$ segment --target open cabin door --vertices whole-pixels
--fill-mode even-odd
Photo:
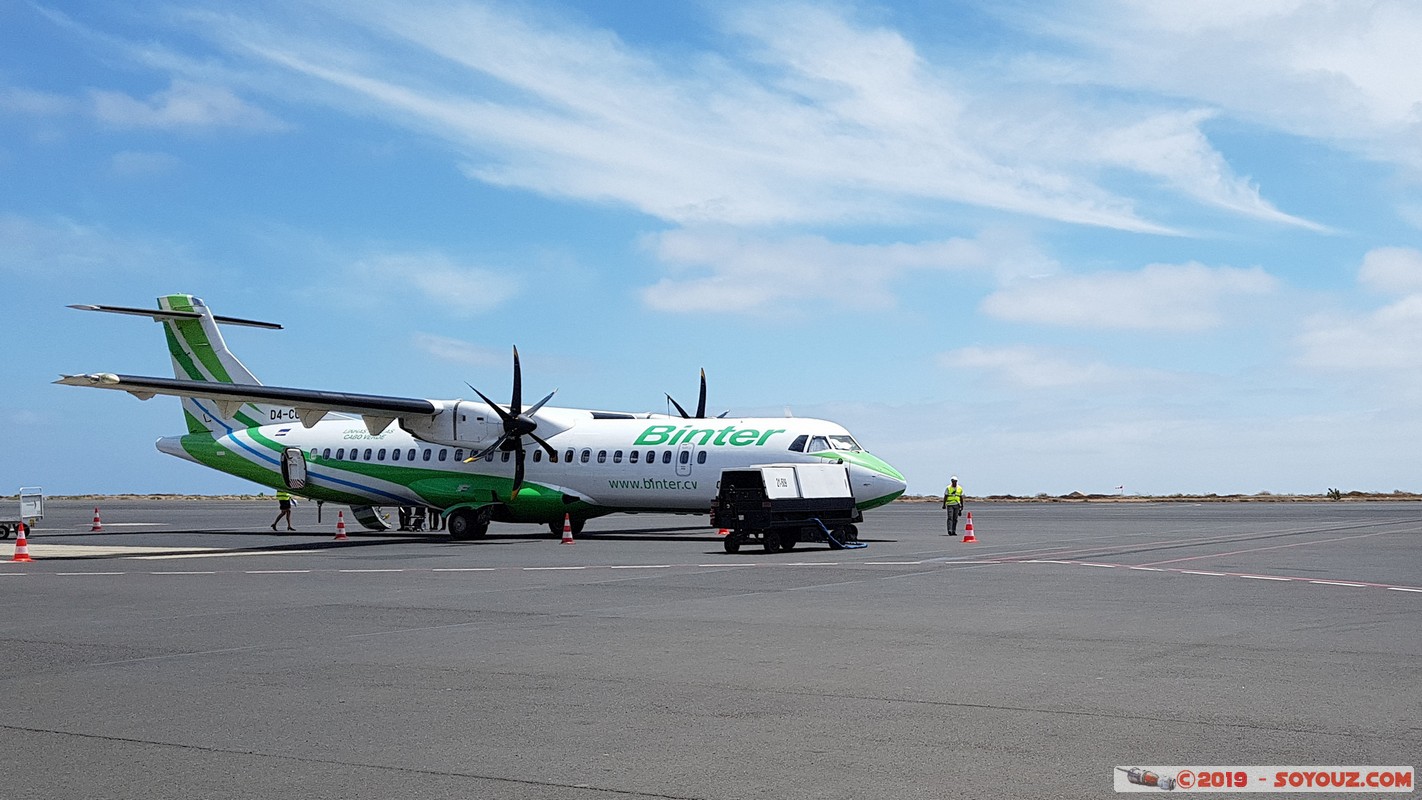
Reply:
[[[282,453],[281,465],[283,481],[288,488],[295,490],[305,489],[307,482],[307,468],[304,452],[298,447],[286,447]]]

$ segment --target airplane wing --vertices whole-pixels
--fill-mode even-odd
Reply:
[[[235,384],[107,373],[63,375],[55,384],[110,389],[125,391],[144,401],[156,395],[202,398],[215,401],[226,416],[233,416],[241,405],[248,403],[278,403],[292,405],[303,426],[310,428],[331,411],[361,415],[372,435],[380,434],[396,417],[437,414],[446,407],[440,402],[422,399],[324,391],[253,384]]]

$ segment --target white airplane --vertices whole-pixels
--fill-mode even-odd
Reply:
[[[387,527],[374,508],[381,506],[423,506],[443,514],[451,539],[483,537],[491,521],[541,524],[560,534],[566,514],[576,534],[587,519],[617,512],[708,513],[722,470],[772,463],[840,461],[847,466],[856,504],[861,511],[890,503],[907,487],[899,471],[862,449],[846,429],[832,422],[803,418],[705,418],[705,371],[694,416],[671,399],[681,416],[546,407],[552,393],[526,409],[522,404],[520,364],[514,348],[512,401],[504,408],[474,388],[480,400],[432,400],[265,386],[227,349],[217,324],[279,329],[280,325],[214,315],[202,301],[188,294],[160,296],[157,309],[78,304],[72,308],[149,317],[163,324],[176,378],[100,373],[62,376],[58,384],[123,390],[143,400],[162,394],[181,397],[188,433],[158,439],[159,451],[314,500],[350,505],[357,520],[372,530]]]

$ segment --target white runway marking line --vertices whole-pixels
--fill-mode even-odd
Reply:
[[[609,569],[663,569],[670,568],[674,565],[611,565]]]
[[[128,574],[124,572],[55,572],[55,576],[114,576]]]
[[[1319,580],[1309,580],[1310,584],[1348,587],[1357,588],[1366,588],[1366,584],[1337,581]]]
[[[244,574],[250,574],[254,575],[263,574],[306,574],[312,572],[312,570],[306,569],[302,570],[294,569],[288,570],[250,570],[244,571]]]
[[[1085,562],[1076,562],[1082,566],[1101,568],[1116,568],[1122,565]]]
[[[1389,590],[1418,593],[1422,593],[1422,589],[1416,588],[1404,587],[1400,587],[1394,586],[1392,587],[1387,587]]]
[[[584,570],[588,568],[584,566],[560,566],[556,567],[526,567],[520,568],[524,571],[565,571]]]
[[[1157,568],[1136,566],[1132,566],[1128,569],[1139,571],[1164,572],[1164,570]]]
[[[431,572],[481,572],[496,571],[498,568],[432,568]]]
[[[1287,582],[1295,580],[1291,578],[1271,576],[1253,575],[1239,575],[1236,577],[1251,579],[1273,581]]]
[[[1181,574],[1201,575],[1208,576],[1225,576],[1225,573],[1204,571],[1186,570],[1180,570]]]
[[[867,561],[861,563],[872,565],[922,565],[924,561]]]
[[[214,575],[218,573],[215,571],[151,571],[147,574],[154,575]]]
[[[337,573],[394,573],[405,572],[406,570],[402,568],[366,568],[364,569],[338,569]]]

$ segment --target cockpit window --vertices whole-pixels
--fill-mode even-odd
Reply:
[[[794,452],[804,452],[805,446],[808,439],[808,435],[799,435],[793,440],[788,449]]]
[[[848,435],[836,435],[828,437],[834,450],[853,451],[863,450],[852,437]]]
[[[832,449],[826,437],[820,436],[815,436],[810,441],[806,452],[812,453]]]

